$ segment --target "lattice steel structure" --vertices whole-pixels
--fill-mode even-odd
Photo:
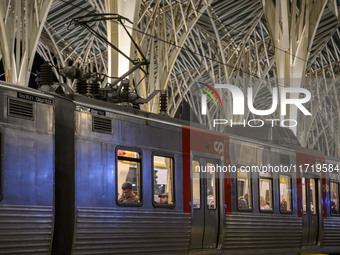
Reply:
[[[313,96],[307,107],[312,113],[312,117],[304,117],[296,110],[290,109],[289,116],[299,119],[297,135],[303,146],[320,150],[327,155],[340,156],[339,109],[339,85],[340,57],[339,10],[340,2],[336,0],[249,0],[245,1],[233,0],[127,0],[134,1],[136,6],[132,29],[132,33],[150,62],[149,76],[142,80],[143,74],[137,71],[129,78],[141,82],[137,89],[139,95],[145,98],[156,89],[167,89],[170,95],[168,114],[174,116],[183,102],[187,102],[200,122],[211,126],[211,120],[223,111],[226,116],[231,116],[231,101],[226,93],[222,95],[223,104],[228,105],[225,109],[210,107],[207,116],[201,116],[200,95],[190,94],[190,88],[200,82],[211,84],[233,82],[242,89],[252,85],[256,98],[270,98],[273,86],[287,86],[304,87],[310,90]],[[68,25],[72,18],[92,13],[104,13],[116,10],[117,1],[109,0],[25,0],[21,1],[5,0],[0,2],[1,56],[7,81],[27,85],[35,52],[56,66],[63,67],[71,62],[80,68],[101,73],[109,73],[117,58],[104,43],[85,30],[69,30]],[[119,28],[115,23],[97,22],[92,28],[115,41],[113,34]],[[270,108],[271,100],[255,100],[256,108],[265,109]],[[143,108],[149,111],[158,112],[157,97]],[[60,82],[66,82],[73,87],[72,81],[63,79],[54,69],[56,75]],[[130,57],[139,58],[138,54],[132,48]],[[260,118],[246,111],[246,118]],[[108,82],[104,79],[102,87]],[[277,113],[270,116],[277,118]]]

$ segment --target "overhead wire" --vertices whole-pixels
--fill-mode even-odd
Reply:
[[[309,61],[298,56],[292,53],[290,53],[283,49],[278,47],[271,43],[267,43],[264,41],[263,40],[263,44],[268,46],[272,46],[273,48],[283,52],[286,54],[296,58],[303,61],[307,63],[309,63]],[[207,17],[212,20],[215,21],[222,23],[224,26],[224,22],[218,19],[211,17],[207,14],[204,12],[197,11],[196,9],[188,5],[182,3],[177,0],[172,0],[174,1],[181,5],[191,9],[195,11],[195,12]],[[252,33],[247,33],[240,30],[237,27],[230,25],[227,26],[232,29],[230,30],[232,31],[228,31],[229,33],[233,31],[236,31],[246,36],[252,37]]]
[[[148,33],[142,31],[133,27],[126,25],[125,26],[137,32],[145,35],[152,38],[168,44],[172,46],[191,53],[191,54],[196,55],[211,61],[228,67],[241,72],[249,75],[255,78],[263,80],[270,83],[274,83],[280,86],[284,87],[288,86],[288,84],[281,82],[275,81],[277,82],[269,81],[267,78],[259,76],[243,70],[235,67],[235,66],[222,62],[224,61],[217,60],[212,57],[207,56],[195,51],[190,50],[186,47],[180,46],[174,43],[157,37]],[[119,23],[115,21],[111,21],[111,22],[115,22],[119,24]]]
[[[207,56],[195,51],[193,51],[186,47],[182,46],[180,46],[172,42],[163,39],[156,36],[140,30],[131,26],[124,24],[126,28],[127,27],[136,32],[152,38],[159,41],[163,42],[172,46],[180,49],[184,51],[189,52],[194,55],[196,55],[216,63],[226,66],[235,70],[249,75],[252,77],[263,80],[270,83],[275,84],[279,86],[286,87],[288,86],[288,84],[281,82],[277,81],[273,82],[274,81],[269,81],[268,78],[262,77],[252,73],[245,71],[234,66],[223,62],[224,61],[217,60],[212,57]],[[71,5],[81,9],[88,12],[88,13],[92,13],[97,12],[93,10],[91,11],[90,11],[78,5],[65,0],[58,0]],[[111,20],[111,22],[114,22],[120,25],[122,25],[120,23],[114,20]],[[197,12],[206,15],[208,15],[200,12]],[[250,35],[243,32],[243,34]],[[177,0],[173,0],[177,2],[179,2]],[[281,49],[279,49],[283,51],[285,50]],[[211,18],[210,16],[207,17]]]

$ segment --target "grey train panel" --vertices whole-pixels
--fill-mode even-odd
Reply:
[[[323,219],[323,223],[324,229],[322,243],[320,243],[324,246],[337,246],[340,251],[340,218],[338,217],[330,217],[326,219]]]
[[[148,210],[125,208],[116,209],[104,208],[82,208],[77,210],[77,220],[76,224],[77,230],[73,249],[75,254],[121,254],[125,253],[130,254],[135,253],[155,253],[159,254],[168,252],[174,254],[186,254],[189,248],[191,219],[189,214],[167,210],[156,212],[153,210]]]
[[[0,254],[49,254],[50,250],[52,235],[54,215],[52,206],[9,206],[0,204]]]
[[[80,139],[75,139],[75,162],[76,172],[75,176],[76,180],[76,206],[107,207],[112,206],[115,202],[115,182],[114,173],[115,151],[114,146],[111,144],[88,140]]]
[[[3,132],[3,172],[3,200],[0,204],[37,205],[47,205],[52,206],[53,202],[53,187],[54,169],[53,165],[54,161],[53,157],[54,151],[54,141],[52,135],[39,134],[32,132],[25,132],[15,129],[5,128]]]
[[[138,123],[129,122],[129,118],[125,118],[120,121],[117,120],[114,124],[114,128],[116,131],[115,138],[123,143],[127,143],[135,146],[140,145],[146,147],[156,148],[160,150],[166,150],[174,152],[181,151],[182,149],[182,145],[180,129],[175,127],[170,127],[166,125],[143,120]]]
[[[301,242],[302,226],[302,219],[295,216],[283,217],[279,215],[275,215],[265,214],[261,215],[243,214],[235,214],[233,215],[226,215],[225,226],[225,234],[223,248],[227,250],[232,249],[238,250],[242,253],[241,251],[247,249],[265,250],[266,249],[271,250],[280,249],[284,249],[288,247],[292,250],[298,251]]]
[[[89,113],[79,112],[75,112],[75,126],[76,137],[87,139],[92,139],[100,141],[118,142],[127,146],[137,146],[147,148],[153,148],[176,152],[180,152],[182,148],[181,139],[181,130],[179,127],[175,127],[141,118],[142,119],[131,118],[133,117],[125,116],[123,111],[122,114],[115,114],[108,111],[107,110],[105,118],[108,119],[112,119],[113,128],[112,133],[107,134],[95,132],[92,131],[92,120],[93,116],[97,116]],[[98,108],[94,105],[92,106]]]

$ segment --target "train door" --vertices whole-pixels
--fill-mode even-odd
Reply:
[[[192,226],[191,247],[194,249],[205,249],[216,248],[218,243],[219,227],[219,186],[218,173],[212,171],[212,167],[216,166],[217,162],[211,159],[194,159],[192,162],[192,193],[193,197],[192,208]]]
[[[316,245],[318,240],[317,241],[318,236],[319,226],[319,207],[320,203],[318,193],[318,179],[306,176],[302,178],[302,183],[303,217],[303,236],[302,243],[309,245]]]

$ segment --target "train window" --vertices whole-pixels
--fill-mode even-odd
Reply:
[[[119,149],[117,151],[117,193],[118,195],[117,200],[119,205],[135,205],[141,203],[141,169],[140,171],[141,166],[141,162],[140,153],[135,151]]]
[[[206,164],[207,174],[207,205],[208,209],[216,209],[216,180],[215,171],[210,171],[210,168],[216,165],[212,163],[208,163]]]
[[[197,161],[193,160],[192,163],[192,184],[193,202],[193,208],[195,209],[199,209],[201,206],[200,187],[200,163]]]
[[[240,210],[247,210],[252,209],[252,195],[250,172],[241,171],[238,167],[237,178],[237,199],[238,197],[237,204],[237,208]]]
[[[307,204],[306,199],[306,180],[303,176],[302,181],[302,190],[303,206],[303,214],[306,214],[307,213],[306,204]]]
[[[315,181],[314,179],[310,179],[310,208],[311,214],[316,214],[316,208],[315,204],[316,200],[316,186]]]
[[[280,188],[280,211],[283,212],[292,212],[292,191],[291,176],[281,175],[279,176]]]
[[[161,207],[169,205],[174,205],[174,186],[173,188],[174,178],[173,159],[168,157],[159,156],[153,155],[153,166],[154,194],[154,198],[153,202],[154,206],[159,206]]]
[[[259,186],[260,204],[260,211],[271,211],[273,210],[272,183],[272,179],[270,178],[265,178],[261,177],[260,179],[259,177]]]
[[[337,182],[331,181],[330,184],[330,198],[331,214],[334,215],[339,214],[339,183]]]

